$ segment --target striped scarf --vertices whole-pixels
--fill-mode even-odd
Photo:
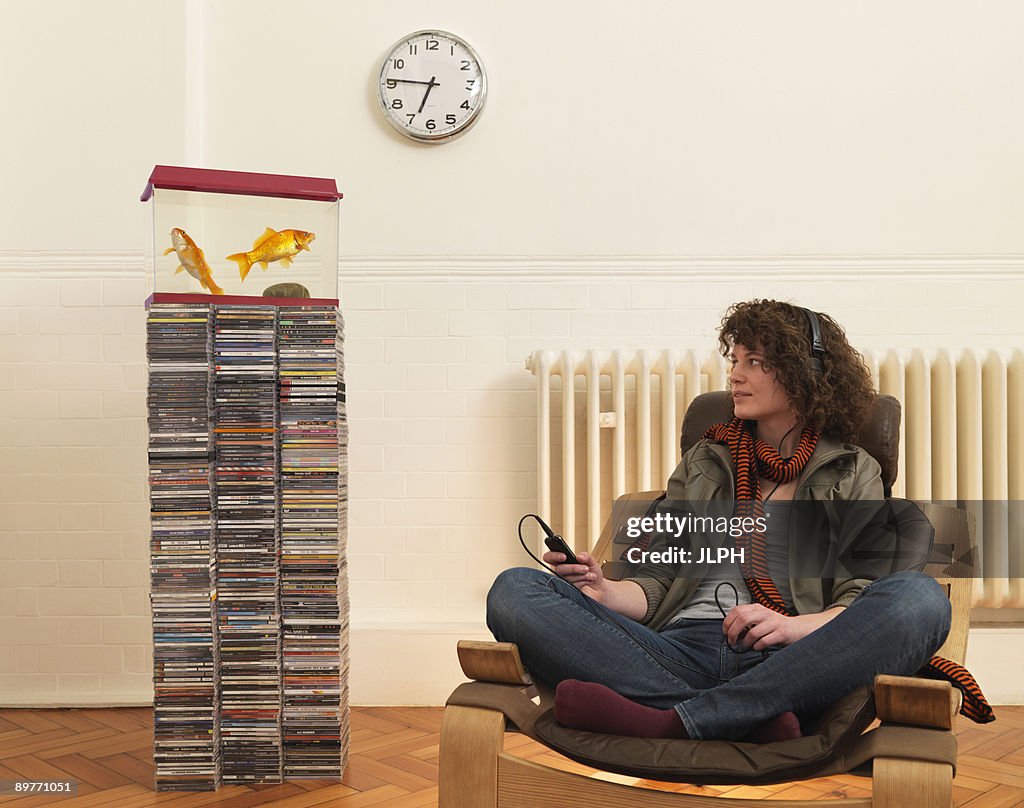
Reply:
[[[802,471],[816,447],[819,435],[806,428],[802,431],[795,453],[789,458],[782,458],[775,449],[763,441],[754,439],[743,420],[735,418],[731,422],[712,425],[703,436],[724,442],[730,452],[735,472],[737,517],[754,517],[752,522],[744,518],[743,524],[763,524],[765,513],[760,481],[762,476],[780,485],[794,481]],[[789,613],[768,571],[767,544],[764,534],[752,530],[737,538],[737,548],[742,550],[741,572],[752,598],[765,607],[784,614]]]
[[[736,497],[737,515],[756,517],[752,524],[763,524],[764,506],[760,485],[761,476],[780,485],[791,482],[801,473],[816,447],[820,435],[806,428],[802,431],[797,448],[792,457],[782,458],[774,448],[760,440],[755,440],[743,420],[734,418],[731,422],[716,424],[708,428],[703,437],[723,442],[729,450],[736,475]],[[767,544],[764,534],[752,530],[737,539],[737,547],[743,550],[741,572],[753,600],[765,607],[786,615],[790,614],[769,574],[767,559]],[[995,720],[994,713],[973,676],[962,665],[934,655],[924,666],[919,675],[948,681],[962,691],[963,699],[960,713],[979,723],[986,723]]]

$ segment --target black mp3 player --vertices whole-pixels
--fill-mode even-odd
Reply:
[[[561,536],[555,535],[549,535],[543,540],[550,551],[563,553],[567,559],[561,563],[576,564],[580,563],[573,552]]]

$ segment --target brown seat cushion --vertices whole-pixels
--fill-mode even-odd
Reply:
[[[475,681],[459,685],[448,699],[447,705],[498,710],[522,733],[586,765],[634,777],[701,784],[767,784],[848,772],[869,775],[873,758],[884,756],[947,764],[956,768],[956,740],[951,732],[909,726],[887,725],[860,734],[874,716],[874,701],[869,688],[858,689],[823,713],[811,728],[809,737],[766,745],[721,741],[648,740],[570,730],[554,723],[552,711],[554,692],[541,682],[528,686]],[[539,694],[540,705],[531,699]]]
[[[762,785],[812,777],[842,771],[841,758],[856,742],[875,716],[872,689],[865,687],[852,692],[823,713],[816,722],[813,734],[794,740],[765,744],[724,741],[703,741],[635,738],[574,730],[557,724],[550,709],[538,717],[529,734],[556,751],[585,765],[625,775],[667,781],[700,784],[739,784]]]

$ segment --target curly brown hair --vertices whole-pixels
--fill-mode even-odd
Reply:
[[[864,359],[848,342],[844,331],[828,314],[816,313],[821,326],[825,351],[823,359],[824,373],[816,373],[813,367],[812,345],[808,318],[800,307],[782,301],[753,300],[734,304],[723,317],[718,337],[722,355],[728,357],[734,345],[739,344],[749,349],[759,348],[764,355],[766,369],[773,369],[792,405],[810,428],[833,436],[843,442],[853,443],[869,416],[875,399],[875,391]]]

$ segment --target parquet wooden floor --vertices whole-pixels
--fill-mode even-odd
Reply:
[[[0,780],[74,780],[79,783],[77,796],[33,795],[0,796],[1,808],[28,808],[58,804],[72,808],[142,808],[169,805],[173,808],[252,808],[256,806],[364,808],[413,808],[436,805],[441,708],[378,707],[353,709],[350,763],[342,782],[294,781],[272,786],[229,786],[212,793],[155,793],[152,788],[152,710],[148,708],[91,709],[0,709]],[[979,726],[961,719],[959,731],[960,759],[954,790],[955,804],[967,808],[1010,808],[1024,805],[1024,707],[1000,707],[994,724]],[[841,776],[767,787],[703,787],[644,782],[647,787],[736,798],[803,799],[837,799],[868,795],[871,785],[862,778]],[[572,771],[591,772],[519,735],[507,735],[506,747],[520,756]]]

